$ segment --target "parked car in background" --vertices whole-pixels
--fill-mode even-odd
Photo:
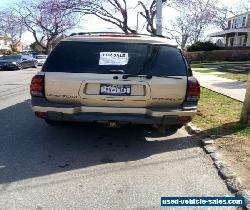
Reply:
[[[182,53],[177,47],[167,44],[165,38],[154,37],[141,35],[111,34],[102,34],[96,35],[78,35],[72,36],[60,42],[48,57],[41,71],[37,75],[33,77],[30,88],[30,92],[32,97],[32,108],[37,116],[44,119],[48,124],[55,124],[59,121],[100,122],[106,122],[112,125],[119,123],[152,124],[164,130],[169,128],[176,130],[190,121],[197,111],[197,105],[200,94],[200,86],[197,80],[193,77],[191,69],[188,64]]]
[[[41,66],[44,64],[47,58],[47,55],[35,55],[35,59],[38,61],[38,65]]]
[[[12,55],[4,56],[0,57],[0,69],[3,70],[20,70],[24,68],[36,68],[38,64],[37,60],[33,58],[33,56],[32,55],[24,54],[18,54],[16,55]]]

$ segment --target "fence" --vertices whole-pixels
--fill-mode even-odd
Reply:
[[[189,52],[185,52],[185,55],[189,61],[193,62],[197,62],[199,61],[204,62],[223,61],[250,61],[250,49],[248,48],[246,49],[241,49],[223,50],[205,51]]]

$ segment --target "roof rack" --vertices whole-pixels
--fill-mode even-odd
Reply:
[[[73,33],[69,36],[74,36],[81,35],[79,36],[90,35],[106,35],[111,34],[115,35],[115,34],[119,35],[123,35],[134,36],[136,36],[134,37],[142,35],[144,36],[155,37],[168,38],[170,37],[166,37],[162,35],[152,35],[148,34],[132,33],[116,32],[80,32],[78,33]]]

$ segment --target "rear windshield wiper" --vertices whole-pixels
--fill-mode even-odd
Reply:
[[[161,75],[155,75],[155,77],[169,78],[176,79],[180,79],[180,80],[184,78],[182,78],[173,76]]]
[[[109,73],[120,74],[124,74],[125,73],[124,70],[109,70]]]
[[[152,76],[150,75],[143,75],[129,74],[124,74],[126,75],[122,75],[124,76],[121,78],[126,79],[130,77],[143,77],[147,79],[152,79]]]
[[[165,75],[167,76],[163,75],[140,75],[130,74],[126,74],[121,78],[126,79],[130,77],[145,77],[147,79],[151,79],[154,77],[152,76],[166,78],[179,79],[183,79],[178,77],[173,76],[169,76]]]

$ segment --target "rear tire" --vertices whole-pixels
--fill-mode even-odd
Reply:
[[[158,128],[160,132],[166,134],[164,133],[169,133],[169,132],[173,134],[177,132],[179,129],[183,127],[183,125],[179,124],[175,124],[177,125],[160,125]]]
[[[18,70],[23,70],[23,68],[21,64],[18,64],[17,69]]]

